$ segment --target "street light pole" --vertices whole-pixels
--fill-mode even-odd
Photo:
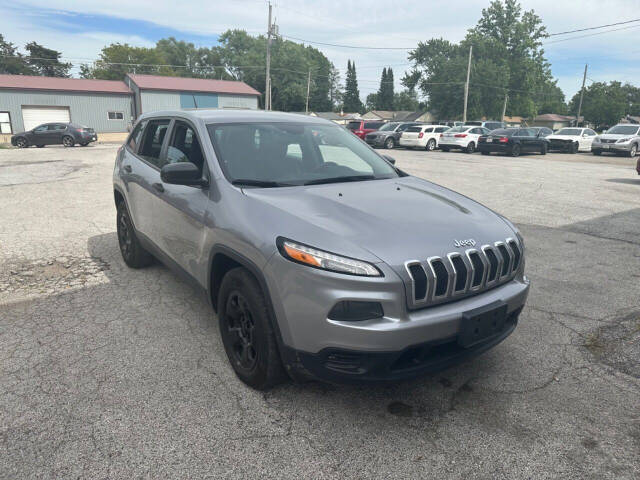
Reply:
[[[468,67],[466,80],[464,92],[464,103],[463,118],[463,122],[466,122],[467,118],[467,109],[468,97],[469,85],[470,73],[472,53],[472,46],[470,46],[468,63]]]
[[[579,104],[576,121],[576,126],[578,126],[580,122],[580,117],[582,105],[585,86],[586,81],[587,71],[588,64],[585,64],[584,74],[580,96]]]

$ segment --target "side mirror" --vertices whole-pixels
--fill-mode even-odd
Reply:
[[[208,185],[208,181],[202,178],[202,175],[196,165],[190,162],[181,162],[164,165],[161,170],[161,179],[164,183],[180,185],[207,187]]]
[[[588,134],[584,133],[583,133],[582,137],[584,138],[588,137]]]
[[[390,163],[390,164],[395,165],[396,161],[395,159],[387,155],[382,155],[382,157]]]

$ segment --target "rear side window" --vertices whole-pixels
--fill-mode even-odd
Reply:
[[[349,122],[346,126],[347,129],[352,130],[357,130],[360,128],[361,122],[357,122],[357,121],[355,122]]]
[[[509,136],[513,135],[516,130],[512,129],[498,129],[491,132],[492,135]]]
[[[146,160],[159,168],[160,168],[159,159],[164,139],[166,135],[169,123],[169,120],[157,120],[149,122],[143,134],[143,140],[138,152],[138,154]]]
[[[435,130],[434,129],[433,127],[431,127],[424,129],[424,132],[427,133],[431,133]]]
[[[444,132],[445,131],[449,129],[449,127],[437,127],[436,129],[435,127],[435,132],[438,133]]]
[[[202,174],[204,158],[198,138],[193,128],[187,123],[180,121],[176,121],[174,126],[172,138],[167,150],[166,160],[159,161],[159,166],[161,167],[169,163],[189,162],[195,164]]]
[[[406,129],[406,132],[416,133],[421,132],[421,127],[417,126],[413,126],[415,127],[408,127],[410,128]]]
[[[143,120],[138,123],[131,134],[127,143],[128,147],[134,152],[136,152],[137,148],[140,143],[141,138],[145,125],[146,127],[147,121]]]

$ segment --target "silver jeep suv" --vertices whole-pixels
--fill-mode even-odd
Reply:
[[[323,119],[267,111],[161,111],[142,116],[117,155],[113,177],[119,246],[125,263],[135,269],[149,264],[154,257],[178,271],[205,292],[218,316],[221,337],[230,362],[239,378],[254,388],[265,389],[286,378],[315,378],[336,382],[402,379],[443,368],[491,348],[514,331],[530,287],[524,272],[524,244],[518,231],[508,220],[466,197],[405,173],[345,129]]]

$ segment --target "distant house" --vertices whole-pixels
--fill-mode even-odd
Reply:
[[[532,126],[540,126],[547,127],[553,130],[565,127],[572,126],[576,124],[576,117],[549,113],[536,116],[531,122]],[[580,117],[580,121],[582,121],[584,117]]]
[[[373,110],[362,115],[362,119],[366,120],[397,121],[408,122],[412,121],[427,122],[432,122],[436,119],[430,112],[418,111],[389,111]]]
[[[507,126],[514,127],[518,127],[523,124],[524,120],[524,118],[520,116],[505,116],[503,120],[507,125]]]
[[[312,111],[308,112],[287,112],[290,113],[312,116],[332,121],[335,123],[343,124],[345,121],[344,117],[338,113],[332,112],[317,112]]]

